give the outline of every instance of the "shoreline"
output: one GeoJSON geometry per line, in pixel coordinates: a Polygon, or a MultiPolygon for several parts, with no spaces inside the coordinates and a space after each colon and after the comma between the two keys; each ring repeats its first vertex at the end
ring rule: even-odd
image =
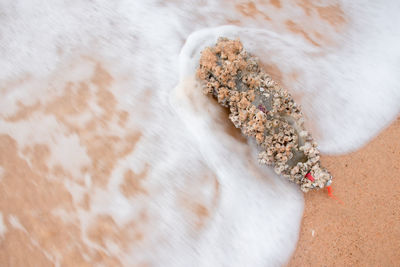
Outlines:
{"type": "Polygon", "coordinates": [[[335,196],[342,201],[343,205],[330,198],[325,190],[305,194],[305,207],[297,247],[287,266],[393,266],[400,262],[400,254],[395,252],[400,250],[400,223],[399,219],[400,194],[400,185],[398,180],[400,176],[400,116],[376,137],[366,145],[357,151],[339,156],[322,156],[321,162],[331,171],[334,178],[333,188],[335,196]]]}

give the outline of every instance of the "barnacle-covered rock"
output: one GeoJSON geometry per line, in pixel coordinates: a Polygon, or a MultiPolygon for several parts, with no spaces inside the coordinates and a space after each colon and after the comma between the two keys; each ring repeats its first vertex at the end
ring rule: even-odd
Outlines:
{"type": "Polygon", "coordinates": [[[206,48],[202,51],[197,76],[204,81],[204,93],[213,95],[221,105],[229,108],[230,112],[229,117],[236,127],[241,129],[244,135],[255,138],[262,151],[258,155],[260,163],[274,166],[275,172],[300,185],[301,190],[306,192],[310,189],[322,188],[330,184],[332,178],[328,171],[320,165],[320,158],[316,143],[308,131],[304,130],[304,121],[299,107],[288,92],[282,88],[266,73],[259,68],[257,60],[246,52],[239,40],[231,40],[224,38],[220,38],[215,46],[206,48]]]}

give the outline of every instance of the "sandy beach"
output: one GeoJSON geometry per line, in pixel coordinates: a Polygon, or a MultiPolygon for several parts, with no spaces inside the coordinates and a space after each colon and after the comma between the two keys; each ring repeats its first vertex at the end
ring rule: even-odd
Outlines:
{"type": "Polygon", "coordinates": [[[323,156],[322,161],[332,173],[335,180],[334,193],[344,204],[340,204],[329,198],[326,191],[311,192],[305,195],[305,211],[303,216],[298,246],[291,260],[287,266],[397,266],[400,262],[400,222],[399,218],[400,196],[400,118],[397,118],[391,125],[369,143],[358,151],[341,156],[323,156]]]}
{"type": "Polygon", "coordinates": [[[138,266],[142,267],[163,266],[252,266],[400,266],[400,119],[399,115],[400,31],[400,7],[394,0],[383,4],[343,1],[282,0],[260,1],[128,1],[23,1],[4,1],[0,6],[0,179],[0,266],[138,266]],[[240,39],[248,51],[258,58],[263,69],[285,88],[302,108],[307,127],[323,152],[321,162],[333,175],[333,194],[338,200],[330,198],[324,189],[303,194],[298,186],[275,174],[271,168],[258,164],[256,147],[229,121],[227,111],[203,95],[198,83],[193,78],[199,65],[200,51],[213,44],[221,36],[240,39]]]}

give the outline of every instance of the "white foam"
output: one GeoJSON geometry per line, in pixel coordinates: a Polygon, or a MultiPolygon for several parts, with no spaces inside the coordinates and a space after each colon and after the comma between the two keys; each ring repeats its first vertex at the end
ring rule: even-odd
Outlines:
{"type": "Polygon", "coordinates": [[[55,139],[50,146],[52,155],[49,160],[48,164],[52,167],[58,164],[63,166],[67,170],[75,177],[81,180],[85,179],[81,174],[81,168],[91,163],[84,148],[79,144],[79,140],[76,134],[72,134],[63,138],[55,139]]]}
{"type": "MultiPolygon", "coordinates": [[[[75,215],[61,210],[53,211],[61,217],[76,216],[81,225],[84,242],[92,248],[117,256],[126,267],[144,261],[163,266],[275,266],[285,264],[295,247],[303,208],[302,195],[297,188],[276,176],[268,168],[257,167],[254,144],[243,144],[228,135],[220,126],[216,116],[217,108],[201,94],[192,78],[203,46],[213,44],[219,36],[240,37],[246,48],[267,65],[276,65],[282,73],[283,82],[291,92],[304,96],[297,99],[302,105],[308,122],[325,153],[338,153],[359,148],[374,136],[397,115],[400,109],[399,47],[399,4],[393,1],[378,6],[366,5],[361,2],[341,3],[348,23],[340,35],[325,24],[318,28],[335,40],[337,44],[317,47],[283,26],[287,19],[304,18],[304,11],[292,2],[282,3],[285,12],[259,6],[275,23],[263,20],[260,14],[255,19],[242,15],[233,5],[216,1],[165,3],[158,1],[112,1],[98,0],[85,3],[72,1],[12,1],[2,5],[2,30],[0,38],[0,112],[3,119],[16,111],[18,101],[29,105],[61,93],[67,81],[86,81],[94,71],[94,61],[99,60],[115,79],[111,89],[120,108],[129,111],[128,127],[124,130],[115,123],[109,129],[95,134],[124,136],[126,132],[140,130],[142,135],[133,152],[117,162],[107,187],[94,189],[95,177],[83,176],[83,181],[64,181],[77,204],[87,192],[91,195],[89,210],[79,209],[75,215]],[[107,241],[104,248],[88,239],[86,230],[98,215],[110,215],[120,227],[137,217],[144,209],[151,221],[139,226],[147,235],[140,245],[132,245],[126,253],[118,248],[118,244],[107,241]],[[211,186],[201,184],[204,174],[216,176],[220,185],[218,201],[200,233],[182,206],[181,194],[190,192],[206,203],[215,193],[211,186]],[[129,169],[137,173],[144,169],[145,163],[151,166],[144,185],[151,196],[140,195],[130,199],[122,194],[120,188],[124,173],[129,169]],[[238,18],[246,27],[220,26],[238,18]],[[151,90],[151,98],[143,100],[141,96],[147,90],[151,90]],[[25,82],[13,84],[12,80],[28,77],[25,82]],[[82,55],[89,56],[90,60],[76,60],[82,55]],[[288,78],[291,73],[297,73],[296,80],[288,78]],[[75,62],[67,67],[65,62],[75,62]],[[195,96],[195,103],[189,98],[195,96]]],[[[11,135],[21,148],[31,144],[44,143],[50,146],[52,161],[70,170],[79,170],[88,161],[85,149],[54,116],[37,112],[24,121],[14,122],[0,121],[0,132],[11,135]]],[[[77,124],[98,113],[101,108],[91,103],[91,112],[75,118],[77,124]]],[[[15,216],[8,219],[14,227],[22,227],[15,216]]],[[[307,26],[314,21],[305,19],[307,26]]]]}
{"type": "Polygon", "coordinates": [[[27,232],[25,228],[21,223],[19,220],[19,218],[15,215],[9,215],[9,219],[8,217],[9,222],[11,225],[13,227],[24,232],[27,232]]]}
{"type": "Polygon", "coordinates": [[[315,136],[320,145],[321,150],[326,153],[344,153],[358,148],[373,137],[384,127],[397,116],[400,110],[400,91],[399,78],[397,74],[400,70],[400,50],[391,46],[386,47],[382,43],[382,38],[388,39],[389,44],[396,43],[392,38],[392,34],[397,37],[399,32],[393,32],[393,29],[376,29],[379,38],[372,40],[370,35],[365,36],[365,29],[360,29],[349,31],[354,39],[354,44],[348,40],[349,44],[328,53],[323,53],[323,49],[313,47],[307,44],[304,40],[292,35],[277,34],[268,30],[234,27],[236,26],[223,26],[221,27],[201,30],[190,35],[181,53],[181,72],[184,76],[194,72],[199,58],[199,53],[205,45],[212,45],[219,36],[226,36],[232,38],[240,38],[248,50],[257,56],[268,55],[262,62],[276,65],[285,73],[289,73],[295,70],[303,70],[304,76],[299,76],[295,83],[291,80],[286,81],[289,90],[294,94],[306,94],[304,98],[297,100],[302,104],[304,113],[308,120],[308,124],[315,129],[315,136]],[[323,56],[314,56],[319,54],[323,56]]]}
{"type": "Polygon", "coordinates": [[[3,219],[3,215],[1,211],[0,214],[0,237],[3,238],[4,238],[5,233],[7,232],[7,228],[5,224],[3,219]]]}

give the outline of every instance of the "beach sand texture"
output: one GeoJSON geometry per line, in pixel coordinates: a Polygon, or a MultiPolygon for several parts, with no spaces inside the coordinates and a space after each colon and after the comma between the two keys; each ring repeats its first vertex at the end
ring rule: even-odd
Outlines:
{"type": "Polygon", "coordinates": [[[399,264],[400,150],[399,91],[399,5],[391,1],[381,5],[336,1],[328,4],[317,1],[203,1],[188,3],[184,1],[115,1],[97,0],[92,2],[60,1],[3,1],[0,5],[0,207],[0,266],[282,266],[395,266],[399,264]],[[297,187],[257,163],[255,144],[245,139],[229,120],[225,111],[214,101],[204,96],[193,78],[204,46],[214,44],[220,35],[230,38],[239,37],[248,51],[259,57],[261,67],[287,89],[301,106],[306,118],[306,125],[320,145],[323,165],[332,173],[334,194],[344,203],[340,205],[322,190],[304,195],[297,187]]]}
{"type": "Polygon", "coordinates": [[[305,195],[305,211],[303,216],[299,242],[296,250],[291,260],[287,266],[397,266],[400,262],[400,222],[399,218],[400,194],[400,186],[399,182],[400,174],[400,118],[364,147],[358,151],[341,156],[324,156],[322,160],[332,172],[336,180],[335,195],[343,202],[343,206],[328,197],[325,191],[305,195]]]}

